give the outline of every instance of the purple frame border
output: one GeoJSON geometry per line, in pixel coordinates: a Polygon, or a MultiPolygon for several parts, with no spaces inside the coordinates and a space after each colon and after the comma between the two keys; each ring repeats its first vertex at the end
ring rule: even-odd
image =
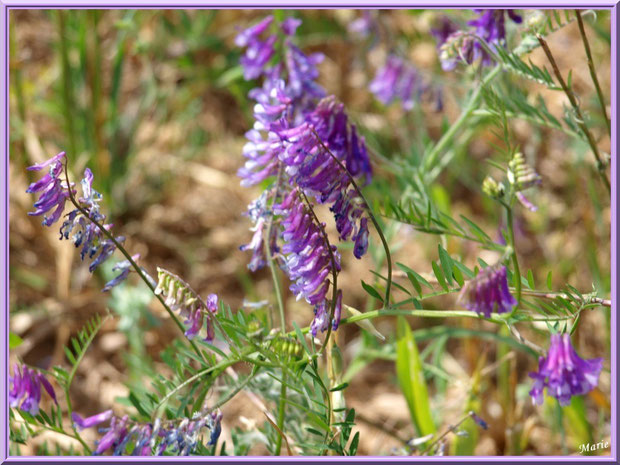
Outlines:
{"type": "MultiPolygon", "coordinates": [[[[3,372],[8,374],[9,244],[9,51],[9,11],[13,9],[45,9],[50,8],[103,9],[126,8],[147,9],[216,8],[225,9],[248,8],[258,9],[285,8],[297,9],[336,8],[426,8],[433,9],[474,7],[523,8],[590,8],[611,10],[611,119],[614,129],[611,136],[611,296],[612,301],[611,314],[611,447],[609,456],[486,456],[464,457],[388,457],[382,456],[326,457],[319,460],[324,463],[349,462],[414,462],[418,463],[463,462],[515,463],[532,461],[543,462],[576,462],[580,461],[618,463],[617,422],[618,416],[617,393],[617,348],[618,320],[616,316],[618,279],[617,266],[617,210],[618,196],[617,181],[618,163],[617,159],[618,129],[617,115],[618,105],[618,0],[588,2],[583,0],[547,0],[543,3],[533,1],[453,0],[443,3],[425,3],[413,0],[392,0],[383,5],[370,0],[331,2],[327,0],[316,0],[309,4],[302,0],[285,2],[275,0],[262,0],[260,6],[244,0],[231,0],[227,3],[195,0],[186,0],[172,5],[164,0],[113,0],[92,2],[41,0],[36,1],[20,0],[0,0],[0,25],[5,40],[0,61],[0,106],[3,110],[4,122],[1,133],[4,144],[4,172],[1,178],[5,189],[0,189],[0,237],[4,246],[0,258],[5,278],[0,280],[0,297],[6,306],[0,334],[6,335],[4,344],[0,345],[0,355],[3,362],[3,372]]],[[[0,439],[0,463],[20,463],[105,462],[109,463],[138,462],[224,462],[228,463],[277,461],[286,462],[316,462],[316,457],[273,457],[269,456],[229,457],[120,457],[8,456],[8,403],[3,401],[0,405],[0,416],[5,432],[0,439]]],[[[0,385],[0,399],[7,399],[8,377],[0,385]]]]}

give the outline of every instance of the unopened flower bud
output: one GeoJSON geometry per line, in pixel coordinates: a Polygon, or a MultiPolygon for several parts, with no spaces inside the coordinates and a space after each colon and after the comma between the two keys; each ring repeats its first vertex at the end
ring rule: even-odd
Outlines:
{"type": "Polygon", "coordinates": [[[499,198],[503,197],[504,193],[504,188],[503,184],[499,183],[491,176],[487,176],[484,180],[482,186],[482,190],[484,193],[492,198],[499,198]]]}

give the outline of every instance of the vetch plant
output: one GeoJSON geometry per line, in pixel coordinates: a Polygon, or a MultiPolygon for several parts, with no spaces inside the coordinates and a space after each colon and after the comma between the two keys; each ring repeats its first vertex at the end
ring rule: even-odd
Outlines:
{"type": "MultiPolygon", "coordinates": [[[[607,419],[603,400],[609,389],[608,357],[582,359],[587,330],[592,312],[609,313],[608,288],[585,292],[567,282],[558,287],[551,271],[531,268],[533,226],[549,214],[553,182],[533,145],[517,136],[512,120],[525,120],[536,129],[560,133],[594,152],[597,171],[582,170],[598,212],[608,205],[606,159],[593,132],[599,130],[575,95],[570,78],[565,82],[545,37],[577,21],[588,60],[593,60],[581,12],[560,14],[509,10],[473,10],[451,18],[436,13],[423,38],[435,54],[436,71],[421,70],[407,60],[397,33],[384,34],[378,19],[387,12],[368,12],[340,28],[383,49],[386,60],[370,80],[358,79],[356,92],[366,93],[375,112],[398,100],[403,113],[425,115],[420,102],[435,101],[434,116],[444,118],[431,132],[420,122],[420,141],[394,136],[413,120],[372,126],[376,118],[336,92],[322,70],[335,57],[307,50],[304,29],[314,23],[277,11],[238,29],[232,39],[240,62],[227,79],[250,116],[237,176],[251,201],[243,214],[252,223],[242,245],[251,281],[268,268],[273,294],[262,295],[246,283],[243,308],[231,309],[225,291],[209,282],[204,293],[184,279],[191,271],[153,265],[148,255],[130,252],[123,234],[133,230],[109,223],[107,200],[97,189],[99,173],[86,166],[79,184],[72,180],[72,166],[80,166],[78,154],[64,151],[26,169],[42,175],[25,190],[36,197],[28,215],[42,217],[42,226],[59,225],[60,246],[73,245],[93,276],[110,269],[116,274],[103,280],[102,290],[117,296],[129,288],[149,293],[176,327],[176,338],[167,341],[157,363],[143,355],[129,365],[141,371],[127,384],[128,395],[93,412],[83,405],[74,408],[71,389],[90,345],[113,314],[94,316],[63,350],[67,363],[44,370],[16,362],[9,380],[10,434],[13,452],[32,442],[41,431],[52,431],[72,439],[71,453],[88,455],[185,456],[248,455],[256,450],[269,455],[351,456],[367,450],[362,425],[379,430],[398,446],[380,452],[398,455],[473,455],[485,447],[479,437],[491,433],[503,438],[505,455],[521,455],[537,441],[528,435],[531,422],[566,436],[564,415],[591,433],[590,410],[607,419]],[[358,375],[378,360],[395,365],[391,378],[406,402],[411,422],[398,430],[351,407],[358,375]],[[531,81],[567,96],[571,107],[563,117],[554,116],[542,97],[529,98],[531,81]],[[227,403],[247,402],[260,414],[259,419],[225,417],[227,403]],[[523,57],[540,46],[553,67],[553,74],[523,57]],[[443,114],[445,93],[459,112],[453,121],[443,114]],[[484,164],[470,147],[472,139],[487,145],[484,164]],[[484,212],[475,221],[462,214],[464,204],[484,212]],[[467,342],[457,358],[448,353],[461,338],[467,342]],[[545,289],[535,282],[544,271],[547,277],[545,289]],[[449,76],[459,75],[459,86],[452,86],[449,76]],[[351,284],[350,276],[362,280],[359,289],[351,284]],[[245,97],[237,90],[254,86],[245,97]],[[500,407],[490,412],[488,398],[500,407]]],[[[608,128],[604,94],[593,67],[592,76],[602,112],[600,127],[608,128]]],[[[561,276],[566,263],[553,263],[551,253],[541,258],[561,276]]],[[[363,386],[371,400],[375,386],[363,386]]]]}

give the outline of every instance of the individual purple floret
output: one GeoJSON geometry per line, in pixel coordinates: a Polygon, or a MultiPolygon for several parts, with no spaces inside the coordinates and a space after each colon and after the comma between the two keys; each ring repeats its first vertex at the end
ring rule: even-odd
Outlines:
{"type": "Polygon", "coordinates": [[[62,178],[63,168],[62,160],[65,158],[65,152],[61,152],[43,163],[30,166],[26,170],[35,171],[40,171],[49,166],[49,172],[38,181],[31,184],[26,191],[28,193],[39,193],[40,197],[34,204],[35,211],[27,213],[31,216],[38,216],[52,211],[50,216],[45,215],[42,224],[46,226],[50,226],[56,222],[61,216],[64,210],[66,201],[69,196],[68,187],[62,178]]]}
{"type": "Polygon", "coordinates": [[[506,266],[495,266],[485,268],[473,279],[465,284],[462,289],[458,300],[469,310],[482,314],[487,318],[490,318],[493,312],[500,313],[510,313],[517,304],[517,300],[510,294],[508,286],[506,270],[506,266]]]}
{"type": "Polygon", "coordinates": [[[268,16],[257,24],[243,31],[236,36],[235,43],[237,46],[246,48],[245,53],[241,58],[240,61],[244,71],[244,79],[249,80],[254,79],[260,76],[264,71],[267,64],[275,52],[274,45],[278,36],[272,35],[263,40],[259,37],[268,29],[273,20],[273,16],[268,16]]]}
{"type": "Polygon", "coordinates": [[[43,374],[26,366],[13,365],[13,376],[9,376],[9,383],[11,386],[8,394],[10,407],[15,408],[19,407],[22,411],[27,412],[34,416],[38,414],[39,410],[39,404],[41,400],[41,385],[57,405],[56,395],[52,386],[43,374]]]}
{"type": "MultiPolygon", "coordinates": [[[[113,279],[106,283],[102,291],[106,292],[110,290],[119,284],[127,278],[131,269],[131,264],[128,260],[124,260],[117,263],[113,266],[112,271],[120,271],[120,273],[113,279]]],[[[134,262],[135,262],[140,258],[140,254],[136,254],[131,257],[134,262]]]]}
{"type": "Polygon", "coordinates": [[[572,396],[582,395],[586,394],[596,387],[603,364],[603,359],[599,358],[587,360],[581,359],[573,348],[569,334],[552,334],[550,338],[550,346],[546,357],[540,357],[538,372],[533,372],[528,375],[535,381],[529,393],[532,398],[534,404],[542,405],[544,388],[547,387],[547,394],[557,399],[562,406],[569,406],[572,396]]]}
{"type": "MultiPolygon", "coordinates": [[[[475,35],[483,39],[492,47],[497,44],[503,45],[506,41],[505,22],[505,13],[507,13],[510,19],[519,25],[523,19],[511,9],[474,9],[480,16],[474,20],[468,21],[468,25],[475,27],[475,35]]],[[[478,41],[475,45],[477,55],[481,56],[483,65],[490,65],[492,61],[491,57],[478,41]]]]}
{"type": "Polygon", "coordinates": [[[362,38],[366,38],[375,32],[376,26],[374,19],[372,17],[370,10],[363,10],[361,16],[350,23],[347,28],[349,32],[357,35],[362,38]]]}
{"type": "Polygon", "coordinates": [[[72,412],[71,416],[74,424],[78,430],[82,430],[99,424],[108,421],[112,418],[113,414],[113,410],[107,410],[100,413],[89,417],[83,418],[77,412],[72,412]]]}
{"type": "MultiPolygon", "coordinates": [[[[284,258],[283,268],[293,283],[290,288],[299,301],[302,297],[309,303],[316,306],[324,301],[330,285],[329,276],[332,270],[331,254],[319,228],[300,197],[299,192],[295,189],[289,193],[282,202],[274,207],[274,213],[282,216],[281,222],[283,244],[281,252],[284,258]]],[[[340,258],[336,248],[332,245],[332,253],[335,259],[336,271],[340,271],[340,258]]]]}

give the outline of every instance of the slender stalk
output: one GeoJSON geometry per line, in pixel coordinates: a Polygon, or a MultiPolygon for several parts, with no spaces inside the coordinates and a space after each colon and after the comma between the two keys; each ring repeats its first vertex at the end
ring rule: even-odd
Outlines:
{"type": "Polygon", "coordinates": [[[385,316],[407,316],[425,318],[449,318],[460,317],[473,318],[504,325],[507,319],[499,314],[494,314],[489,318],[482,317],[474,312],[466,310],[418,310],[398,309],[388,308],[361,313],[341,320],[341,324],[346,324],[358,322],[364,320],[385,316]]]}
{"type": "Polygon", "coordinates": [[[575,11],[580,33],[584,46],[588,64],[589,71],[596,90],[597,95],[603,116],[608,129],[608,133],[611,137],[611,126],[607,111],[603,94],[597,76],[592,57],[590,46],[586,34],[580,10],[576,9],[575,11]]]}
{"type": "Polygon", "coordinates": [[[386,296],[384,302],[384,309],[389,306],[391,292],[392,278],[392,263],[390,251],[385,237],[382,230],[361,190],[346,167],[336,156],[323,142],[321,138],[313,128],[311,129],[317,140],[322,147],[334,160],[348,177],[353,187],[359,196],[361,198],[367,213],[380,237],[384,249],[386,254],[387,267],[388,267],[387,273],[386,296]]]}
{"type": "MultiPolygon", "coordinates": [[[[554,299],[558,297],[564,298],[568,298],[568,296],[561,292],[548,292],[524,289],[521,294],[540,298],[549,299],[554,299]]],[[[604,307],[611,307],[611,300],[607,299],[603,299],[598,297],[588,297],[581,300],[584,303],[595,303],[600,305],[604,307]]]]}
{"type": "Polygon", "coordinates": [[[515,280],[515,290],[516,290],[518,305],[513,309],[513,313],[517,309],[521,302],[522,287],[520,270],[516,248],[514,230],[513,212],[511,206],[505,206],[507,218],[507,225],[510,244],[512,251],[511,256],[513,264],[514,270],[515,280]]]}
{"type": "MultiPolygon", "coordinates": [[[[64,170],[69,198],[73,205],[107,237],[125,257],[131,265],[134,270],[149,288],[160,302],[182,333],[185,334],[185,329],[174,313],[165,302],[163,298],[160,294],[155,294],[155,287],[146,276],[141,268],[133,259],[129,253],[116,239],[113,235],[96,220],[89,216],[89,212],[80,205],[75,198],[71,186],[68,175],[68,169],[66,164],[64,164],[64,170]]],[[[203,354],[192,340],[188,338],[188,341],[196,353],[206,364],[207,362],[203,354]]]]}
{"type": "Polygon", "coordinates": [[[73,437],[79,441],[82,445],[87,453],[91,455],[92,451],[85,441],[80,436],[72,419],[72,405],[69,393],[69,386],[64,389],[67,406],[67,415],[71,423],[71,427],[74,433],[73,437]]]}
{"type": "Polygon", "coordinates": [[[611,186],[605,170],[607,164],[602,158],[600,154],[594,138],[586,125],[576,98],[571,88],[569,88],[564,80],[557,64],[549,48],[547,42],[538,34],[537,38],[551,65],[555,75],[563,90],[568,98],[573,109],[576,115],[576,122],[586,137],[595,158],[598,172],[603,182],[609,193],[611,192],[611,186]]]}
{"type": "MultiPolygon", "coordinates": [[[[271,215],[268,222],[266,230],[266,236],[264,239],[264,247],[265,253],[272,277],[279,313],[281,329],[282,333],[286,330],[285,326],[286,322],[282,291],[280,286],[280,282],[272,253],[271,252],[271,238],[273,223],[273,215],[271,215]]],[[[281,162],[279,169],[276,182],[276,186],[272,202],[272,206],[276,202],[279,195],[280,188],[283,172],[283,165],[281,162]]]]}
{"type": "MultiPolygon", "coordinates": [[[[273,215],[270,216],[266,230],[264,241],[264,247],[265,253],[272,277],[279,312],[281,332],[286,332],[286,325],[284,305],[280,283],[274,259],[271,250],[271,238],[273,223],[273,215]]],[[[282,370],[281,388],[278,409],[277,427],[282,433],[284,424],[286,401],[286,373],[282,370]]],[[[283,164],[280,162],[274,194],[272,202],[272,207],[278,199],[283,172],[283,164]]],[[[282,435],[278,433],[276,441],[275,455],[279,456],[282,444],[282,435]]]]}
{"type": "Polygon", "coordinates": [[[498,65],[486,75],[478,87],[471,96],[466,106],[456,121],[450,127],[425,157],[423,165],[425,172],[429,172],[435,164],[439,155],[445,151],[447,147],[452,141],[456,135],[467,122],[469,118],[477,108],[482,95],[482,89],[499,74],[502,68],[501,65],[498,65]]]}

